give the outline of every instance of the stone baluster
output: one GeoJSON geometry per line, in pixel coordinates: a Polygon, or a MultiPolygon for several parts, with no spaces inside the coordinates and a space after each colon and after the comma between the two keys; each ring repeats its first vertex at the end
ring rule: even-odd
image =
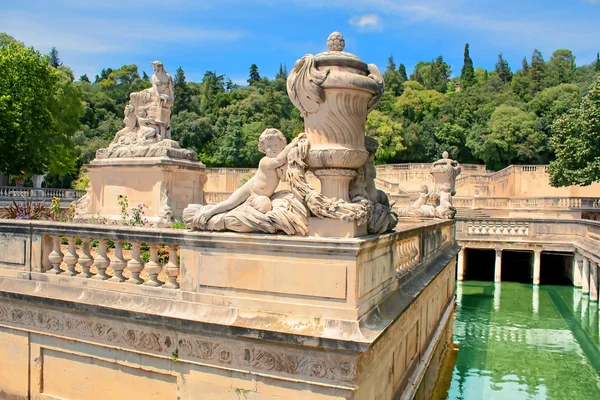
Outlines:
{"type": "Polygon", "coordinates": [[[131,276],[126,283],[137,284],[142,284],[144,280],[140,278],[140,273],[144,268],[144,261],[141,256],[140,249],[140,242],[132,242],[132,259],[128,263],[127,269],[131,272],[131,276]]]}
{"type": "Polygon", "coordinates": [[[116,282],[123,282],[127,280],[123,275],[123,271],[127,265],[127,260],[124,259],[122,249],[123,251],[123,241],[115,241],[115,256],[116,260],[112,261],[111,266],[114,272],[113,277],[109,280],[116,282]]]}
{"type": "Polygon", "coordinates": [[[107,239],[98,239],[98,255],[94,259],[94,264],[98,271],[96,275],[91,279],[106,280],[110,278],[110,276],[106,274],[106,271],[111,262],[107,255],[107,239]]]}
{"type": "Polygon", "coordinates": [[[61,236],[52,236],[53,244],[53,251],[49,254],[48,258],[53,266],[52,273],[57,275],[62,273],[60,266],[63,260],[63,254],[61,250],[61,236]]]}
{"type": "Polygon", "coordinates": [[[75,276],[79,273],[74,269],[78,261],[79,257],[76,251],[76,237],[68,237],[68,252],[64,257],[64,261],[67,266],[67,276],[75,276]]]}
{"type": "Polygon", "coordinates": [[[165,267],[168,277],[168,282],[163,285],[164,288],[175,289],[179,289],[179,284],[177,281],[180,271],[179,265],[177,257],[177,252],[178,246],[174,245],[169,245],[169,260],[165,267]]]}
{"type": "Polygon", "coordinates": [[[494,281],[497,282],[501,282],[501,278],[502,260],[502,250],[500,249],[495,249],[495,271],[494,275],[495,275],[494,281]]]}
{"type": "Polygon", "coordinates": [[[82,273],[77,276],[84,278],[91,278],[93,275],[90,270],[90,268],[94,261],[90,253],[90,238],[82,238],[82,254],[79,258],[79,263],[82,268],[82,273]]]}
{"type": "Polygon", "coordinates": [[[158,275],[161,271],[161,266],[158,259],[158,244],[150,244],[150,260],[146,265],[144,270],[149,274],[149,279],[143,284],[145,285],[155,287],[161,286],[163,283],[158,280],[158,275]]]}

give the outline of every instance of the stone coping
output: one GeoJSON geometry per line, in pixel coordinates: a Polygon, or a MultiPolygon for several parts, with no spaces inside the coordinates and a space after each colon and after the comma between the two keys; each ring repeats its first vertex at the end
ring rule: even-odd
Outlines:
{"type": "Polygon", "coordinates": [[[205,170],[206,168],[202,162],[198,161],[193,161],[168,157],[132,157],[128,158],[117,158],[95,159],[90,162],[90,164],[86,164],[85,168],[120,167],[154,167],[158,166],[163,167],[177,167],[189,169],[198,169],[205,170]]]}

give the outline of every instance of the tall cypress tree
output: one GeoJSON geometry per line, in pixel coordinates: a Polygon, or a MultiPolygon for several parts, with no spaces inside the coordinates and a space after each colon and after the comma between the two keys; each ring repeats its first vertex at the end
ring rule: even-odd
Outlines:
{"type": "Polygon", "coordinates": [[[176,71],[174,82],[174,91],[175,97],[174,102],[172,108],[175,115],[182,111],[191,109],[191,94],[190,90],[187,85],[185,76],[184,71],[180,66],[176,71]]]}
{"type": "Polygon", "coordinates": [[[402,88],[398,73],[396,70],[396,65],[393,59],[393,56],[389,56],[388,60],[388,64],[384,73],[384,78],[386,89],[390,93],[391,93],[395,96],[400,96],[402,93],[402,88]]]}
{"type": "Polygon", "coordinates": [[[275,79],[281,79],[286,80],[287,78],[287,70],[286,66],[281,63],[278,71],[276,75],[275,74],[275,79]]]}
{"type": "Polygon", "coordinates": [[[470,44],[466,43],[464,49],[464,53],[463,66],[461,72],[461,86],[464,87],[472,85],[476,82],[475,76],[472,59],[470,58],[469,49],[469,45],[470,44]]]}
{"type": "Polygon", "coordinates": [[[404,82],[408,80],[405,64],[401,63],[398,68],[399,77],[402,82],[404,82]]]}
{"type": "Polygon", "coordinates": [[[247,81],[249,85],[253,85],[254,83],[259,82],[261,78],[256,64],[252,64],[250,67],[250,71],[249,78],[247,81]]]}
{"type": "Polygon", "coordinates": [[[530,86],[530,94],[533,96],[538,92],[545,88],[545,82],[547,73],[546,68],[546,64],[543,58],[542,54],[538,49],[534,49],[532,54],[531,65],[529,69],[529,75],[531,83],[530,86]]]}
{"type": "Polygon", "coordinates": [[[529,65],[526,57],[524,57],[522,61],[522,67],[521,69],[524,73],[528,73],[529,71],[529,65]]]}
{"type": "Polygon", "coordinates": [[[498,60],[495,66],[495,70],[498,75],[499,78],[505,83],[507,83],[511,81],[513,75],[510,69],[509,65],[507,61],[503,59],[502,53],[498,54],[498,60]]]}
{"type": "Polygon", "coordinates": [[[600,72],[600,52],[597,53],[597,58],[596,62],[595,69],[596,72],[600,72]]]}
{"type": "Polygon", "coordinates": [[[62,63],[58,55],[58,49],[57,51],[56,47],[52,47],[49,54],[50,58],[49,62],[51,66],[57,68],[62,65],[62,63]]]}

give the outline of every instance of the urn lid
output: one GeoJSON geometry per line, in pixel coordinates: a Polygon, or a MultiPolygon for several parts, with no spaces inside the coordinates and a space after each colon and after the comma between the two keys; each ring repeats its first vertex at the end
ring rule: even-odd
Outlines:
{"type": "Polygon", "coordinates": [[[342,34],[336,31],[329,35],[327,42],[328,51],[322,52],[314,56],[318,67],[334,66],[355,68],[368,75],[368,69],[367,64],[354,54],[344,51],[345,45],[345,40],[342,34]]]}

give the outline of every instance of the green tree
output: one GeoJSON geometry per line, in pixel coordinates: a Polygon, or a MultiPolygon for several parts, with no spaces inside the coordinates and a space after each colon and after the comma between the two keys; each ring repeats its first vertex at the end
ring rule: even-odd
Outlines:
{"type": "Polygon", "coordinates": [[[84,74],[80,76],[79,79],[80,82],[84,82],[91,83],[89,77],[88,78],[87,74],[84,74]]]}
{"type": "Polygon", "coordinates": [[[403,143],[403,136],[402,138],[403,128],[402,123],[394,120],[389,116],[379,111],[375,110],[368,115],[366,125],[367,134],[376,139],[379,143],[379,147],[376,154],[376,162],[383,163],[394,161],[397,155],[406,149],[403,143]]]}
{"type": "Polygon", "coordinates": [[[186,83],[186,79],[184,71],[180,66],[176,71],[176,74],[174,80],[174,93],[175,97],[174,102],[172,108],[173,114],[177,114],[184,110],[191,110],[192,105],[191,98],[191,91],[186,83]]]}
{"type": "Polygon", "coordinates": [[[528,113],[514,106],[501,105],[494,110],[486,127],[479,125],[477,129],[472,129],[467,140],[475,155],[480,158],[489,166],[500,168],[515,163],[537,161],[538,157],[538,152],[543,143],[543,135],[534,130],[536,116],[532,113],[528,113]]]}
{"type": "Polygon", "coordinates": [[[498,53],[498,60],[495,66],[495,70],[498,75],[498,76],[504,83],[508,83],[511,82],[513,76],[508,63],[503,57],[501,52],[499,55],[498,53]]]}
{"type": "Polygon", "coordinates": [[[406,69],[405,65],[402,62],[398,67],[398,72],[401,82],[404,82],[408,80],[406,69]]]}
{"type": "Polygon", "coordinates": [[[476,83],[474,67],[473,66],[473,62],[470,56],[469,51],[469,45],[470,44],[466,43],[464,48],[463,65],[461,72],[460,80],[461,84],[461,87],[467,87],[476,83]]]}
{"type": "Polygon", "coordinates": [[[530,95],[533,96],[538,92],[542,90],[546,87],[547,71],[547,67],[542,55],[542,54],[539,50],[535,49],[532,54],[531,65],[529,69],[530,85],[529,89],[530,91],[530,95]]]}
{"type": "Polygon", "coordinates": [[[595,70],[596,72],[600,72],[600,52],[597,52],[597,57],[595,65],[595,70]]]}
{"type": "Polygon", "coordinates": [[[9,44],[14,43],[24,46],[24,44],[13,37],[4,32],[0,32],[0,47],[5,46],[9,44]]]}
{"type": "Polygon", "coordinates": [[[557,158],[550,163],[549,170],[551,184],[557,187],[573,185],[585,186],[600,181],[600,75],[590,87],[588,92],[583,98],[579,105],[555,120],[552,125],[553,136],[551,142],[557,158]]]}
{"type": "Polygon", "coordinates": [[[550,82],[549,81],[550,86],[558,85],[564,83],[569,83],[573,82],[576,67],[575,62],[575,57],[571,51],[566,49],[559,49],[554,52],[548,63],[548,71],[550,82]]]}
{"type": "Polygon", "coordinates": [[[405,118],[409,122],[413,122],[417,123],[422,122],[427,115],[433,115],[437,114],[446,100],[444,95],[435,90],[415,90],[409,87],[405,89],[404,93],[397,99],[395,106],[395,112],[401,117],[405,118]]]}
{"type": "Polygon", "coordinates": [[[275,79],[281,79],[286,80],[288,75],[286,66],[280,63],[279,69],[275,77],[275,79]]]}
{"type": "Polygon", "coordinates": [[[49,54],[50,59],[49,60],[50,65],[56,68],[57,68],[63,64],[60,60],[56,47],[52,47],[49,54]]]}
{"type": "Polygon", "coordinates": [[[396,69],[396,65],[393,59],[393,55],[388,58],[388,64],[385,71],[383,76],[386,88],[386,90],[394,96],[398,96],[401,95],[403,90],[402,81],[399,73],[396,69]]]}
{"type": "Polygon", "coordinates": [[[252,64],[250,67],[249,79],[247,81],[249,85],[251,85],[255,84],[261,80],[261,77],[259,73],[258,68],[256,64],[252,64]]]}
{"type": "Polygon", "coordinates": [[[72,81],[72,73],[64,67],[56,69],[49,66],[49,57],[43,56],[32,48],[27,48],[15,43],[0,47],[0,123],[0,146],[11,151],[5,151],[0,158],[0,171],[10,174],[19,175],[25,173],[39,174],[49,172],[60,177],[74,171],[73,145],[69,138],[79,125],[79,117],[83,114],[80,93],[72,81]]]}

